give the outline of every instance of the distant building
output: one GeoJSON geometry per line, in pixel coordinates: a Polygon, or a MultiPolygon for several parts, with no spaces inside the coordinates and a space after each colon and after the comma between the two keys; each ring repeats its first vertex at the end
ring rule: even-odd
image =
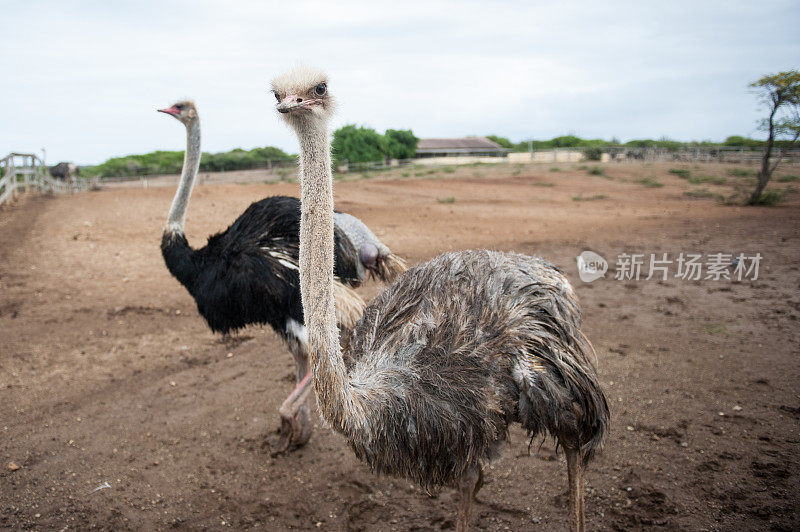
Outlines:
{"type": "Polygon", "coordinates": [[[464,156],[502,157],[511,151],[484,137],[468,137],[466,138],[426,138],[420,139],[416,151],[416,157],[421,158],[435,157],[464,156]]]}

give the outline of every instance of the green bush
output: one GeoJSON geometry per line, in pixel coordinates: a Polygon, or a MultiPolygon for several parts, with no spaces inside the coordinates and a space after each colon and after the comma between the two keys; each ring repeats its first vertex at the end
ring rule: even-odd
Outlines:
{"type": "MultiPolygon", "coordinates": [[[[81,169],[86,176],[97,176],[110,177],[180,173],[183,165],[184,151],[157,151],[151,153],[112,158],[98,165],[81,169]]],[[[209,153],[202,153],[200,167],[200,171],[225,171],[247,169],[265,164],[269,160],[291,160],[295,158],[277,148],[271,147],[263,147],[247,151],[239,148],[230,151],[213,154],[209,153]]]]}
{"type": "Polygon", "coordinates": [[[416,154],[416,150],[419,140],[411,130],[401,130],[387,129],[384,135],[386,139],[387,156],[394,159],[412,159],[416,154]]]}
{"type": "Polygon", "coordinates": [[[388,129],[383,136],[369,127],[360,127],[350,124],[335,131],[333,136],[332,149],[334,159],[337,165],[345,161],[352,163],[380,161],[387,159],[410,159],[416,155],[416,148],[419,140],[411,130],[398,130],[388,129]]]}
{"type": "Polygon", "coordinates": [[[378,133],[373,129],[365,127],[358,127],[351,124],[334,131],[332,146],[333,157],[337,164],[346,161],[352,163],[378,161],[385,159],[389,153],[386,138],[378,133]]]}
{"type": "Polygon", "coordinates": [[[784,191],[775,189],[770,189],[762,192],[757,202],[758,205],[769,206],[773,206],[785,200],[785,195],[784,191]]]}
{"type": "Polygon", "coordinates": [[[586,160],[595,161],[601,161],[602,157],[603,150],[599,147],[589,147],[585,148],[583,152],[586,160]]]}
{"type": "Polygon", "coordinates": [[[776,177],[776,181],[781,182],[795,182],[799,180],[800,180],[800,177],[792,175],[787,175],[783,176],[776,177]]]}
{"type": "Polygon", "coordinates": [[[765,141],[756,140],[741,136],[735,136],[728,136],[723,143],[723,145],[730,146],[738,147],[759,148],[765,146],[765,141]]]}
{"type": "Polygon", "coordinates": [[[594,175],[603,175],[604,171],[602,167],[596,166],[592,167],[588,169],[589,174],[594,175]]]}

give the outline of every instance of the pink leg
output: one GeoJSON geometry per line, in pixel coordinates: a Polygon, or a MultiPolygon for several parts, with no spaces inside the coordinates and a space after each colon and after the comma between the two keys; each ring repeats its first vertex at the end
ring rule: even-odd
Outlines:
{"type": "Polygon", "coordinates": [[[585,532],[585,519],[583,509],[583,482],[582,477],[583,471],[583,467],[581,463],[580,450],[565,448],[568,469],[570,524],[571,531],[580,532],[585,532]]]}
{"type": "Polygon", "coordinates": [[[284,412],[289,412],[293,410],[293,406],[299,396],[303,395],[307,396],[306,390],[309,390],[308,386],[311,382],[312,373],[308,372],[302,380],[297,384],[295,388],[285,400],[282,404],[279,410],[283,416],[284,412]]]}
{"type": "Polygon", "coordinates": [[[310,439],[312,428],[309,416],[308,398],[312,389],[312,376],[308,368],[307,354],[300,344],[290,341],[290,349],[297,365],[297,384],[295,388],[279,408],[279,414],[281,418],[281,426],[277,434],[269,439],[272,455],[286,452],[303,445],[310,439]]]}
{"type": "Polygon", "coordinates": [[[483,482],[483,477],[481,468],[476,464],[469,467],[459,481],[457,487],[459,502],[456,529],[457,532],[468,532],[470,527],[471,519],[472,502],[483,482]]]}

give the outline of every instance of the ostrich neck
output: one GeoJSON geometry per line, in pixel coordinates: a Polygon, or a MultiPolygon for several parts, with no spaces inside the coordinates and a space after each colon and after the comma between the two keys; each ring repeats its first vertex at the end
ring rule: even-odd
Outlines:
{"type": "Polygon", "coordinates": [[[185,153],[182,172],[179,184],[168,215],[166,231],[172,233],[184,233],[185,216],[191,194],[195,183],[201,155],[201,144],[199,119],[195,119],[187,125],[187,145],[185,153]]]}
{"type": "Polygon", "coordinates": [[[308,333],[310,357],[315,388],[323,415],[334,428],[342,433],[349,434],[353,427],[354,416],[363,411],[349,381],[342,357],[335,314],[333,289],[334,249],[334,212],[330,149],[326,126],[324,122],[309,124],[301,124],[297,129],[301,150],[301,216],[299,262],[301,294],[305,321],[308,333]]]}

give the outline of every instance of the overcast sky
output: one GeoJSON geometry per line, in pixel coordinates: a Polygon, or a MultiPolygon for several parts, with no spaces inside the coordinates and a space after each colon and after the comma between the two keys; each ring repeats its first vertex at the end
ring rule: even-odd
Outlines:
{"type": "Polygon", "coordinates": [[[800,2],[784,0],[710,1],[451,2],[423,1],[364,2],[168,1],[150,2],[52,1],[3,2],[0,40],[0,156],[10,151],[37,152],[45,146],[49,164],[65,159],[84,164],[99,163],[109,157],[160,149],[183,150],[185,139],[179,123],[154,111],[182,97],[194,98],[201,114],[205,152],[270,145],[297,153],[295,136],[276,118],[273,96],[267,92],[271,78],[298,63],[322,67],[330,76],[329,88],[341,104],[334,128],[350,122],[379,129],[412,129],[420,138],[497,134],[516,140],[527,138],[547,139],[561,134],[622,139],[668,137],[681,140],[721,139],[734,134],[759,136],[754,126],[762,111],[746,84],[764,74],[800,67],[800,2]]]}

